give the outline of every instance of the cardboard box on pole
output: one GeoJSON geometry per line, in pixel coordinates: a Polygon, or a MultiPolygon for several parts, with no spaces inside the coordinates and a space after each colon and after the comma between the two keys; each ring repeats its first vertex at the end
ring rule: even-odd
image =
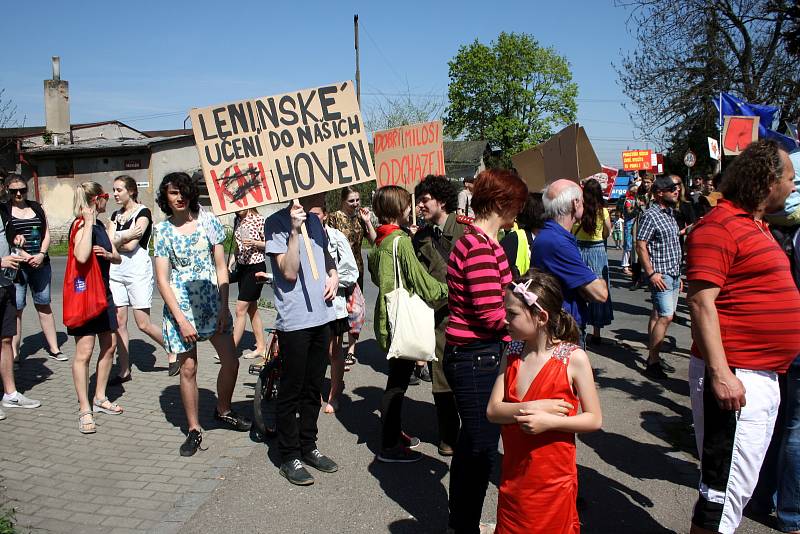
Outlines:
{"type": "Polygon", "coordinates": [[[214,213],[219,215],[307,196],[376,179],[360,112],[352,81],[346,81],[320,87],[191,110],[190,115],[202,169],[214,213]]]}
{"type": "Polygon", "coordinates": [[[374,165],[377,175],[378,187],[389,185],[397,185],[412,193],[416,185],[428,175],[445,175],[442,133],[442,125],[439,120],[425,123],[412,124],[386,130],[374,132],[373,138],[374,156],[374,165]]]}
{"type": "Polygon", "coordinates": [[[568,126],[543,143],[512,156],[512,161],[519,174],[527,184],[530,191],[537,191],[556,180],[564,178],[577,182],[594,174],[601,172],[602,168],[593,148],[583,127],[576,124],[568,126]]]}

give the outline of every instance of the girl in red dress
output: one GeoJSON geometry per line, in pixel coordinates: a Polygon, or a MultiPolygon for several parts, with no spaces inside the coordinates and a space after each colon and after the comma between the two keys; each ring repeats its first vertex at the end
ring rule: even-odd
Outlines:
{"type": "Polygon", "coordinates": [[[576,508],[577,480],[575,433],[600,429],[602,417],[591,366],[587,354],[577,346],[578,330],[574,319],[562,309],[562,294],[557,280],[548,274],[533,270],[508,286],[505,296],[506,319],[509,333],[514,340],[507,346],[487,410],[488,420],[501,425],[504,453],[498,503],[496,534],[580,533],[580,524],[576,508]]]}

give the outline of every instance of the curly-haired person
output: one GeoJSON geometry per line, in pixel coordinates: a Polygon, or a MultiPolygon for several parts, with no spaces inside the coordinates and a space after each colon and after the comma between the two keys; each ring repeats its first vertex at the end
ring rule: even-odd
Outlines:
{"type": "MultiPolygon", "coordinates": [[[[693,346],[689,370],[689,383],[697,447],[701,460],[699,495],[692,518],[691,533],[723,532],[732,533],[739,526],[743,510],[752,495],[775,426],[780,400],[778,374],[786,372],[800,351],[800,295],[792,277],[789,260],[770,232],[763,215],[782,209],[786,198],[794,189],[794,169],[788,155],[774,141],[762,140],[748,146],[726,169],[721,188],[724,198],[697,224],[687,240],[687,260],[688,300],[692,323],[693,346]]],[[[796,531],[800,525],[795,522],[788,531],[796,531]]],[[[797,479],[797,468],[795,463],[793,479],[797,479]]]]}

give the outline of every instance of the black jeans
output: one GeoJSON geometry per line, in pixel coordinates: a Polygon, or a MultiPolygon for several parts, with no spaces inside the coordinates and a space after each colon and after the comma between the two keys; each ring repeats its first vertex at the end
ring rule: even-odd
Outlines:
{"type": "Polygon", "coordinates": [[[278,446],[283,462],[296,459],[315,449],[318,429],[317,424],[320,409],[321,387],[326,369],[330,327],[327,323],[320,326],[288,332],[277,332],[281,358],[281,375],[277,400],[277,424],[278,446]]]}
{"type": "Polygon", "coordinates": [[[416,361],[393,358],[388,361],[389,369],[386,387],[380,405],[382,429],[381,442],[382,450],[392,448],[400,443],[402,406],[405,394],[409,384],[411,374],[414,369],[416,361]]]}
{"type": "Polygon", "coordinates": [[[449,525],[458,534],[478,534],[483,503],[492,470],[496,461],[500,427],[488,421],[486,414],[489,398],[497,376],[504,343],[499,342],[475,342],[465,346],[453,346],[448,344],[445,349],[444,362],[445,375],[455,396],[456,403],[461,420],[461,428],[450,468],[449,525]]]}

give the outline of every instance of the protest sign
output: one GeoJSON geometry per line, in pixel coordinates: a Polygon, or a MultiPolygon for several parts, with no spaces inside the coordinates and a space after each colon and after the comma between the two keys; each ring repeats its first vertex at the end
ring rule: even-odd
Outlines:
{"type": "Polygon", "coordinates": [[[622,152],[623,170],[628,171],[651,170],[653,166],[652,155],[652,150],[629,150],[622,152]]]}
{"type": "Polygon", "coordinates": [[[613,189],[616,178],[618,174],[618,169],[601,164],[601,172],[600,172],[588,177],[587,179],[594,179],[598,181],[605,197],[608,197],[613,189]]]}
{"type": "Polygon", "coordinates": [[[712,159],[716,160],[720,160],[721,154],[720,156],[719,144],[717,140],[708,136],[707,141],[708,139],[709,154],[712,159]]]}
{"type": "Polygon", "coordinates": [[[577,124],[571,124],[543,143],[512,156],[513,165],[519,174],[527,184],[530,191],[539,191],[546,185],[558,179],[568,179],[577,182],[594,174],[601,172],[601,165],[584,129],[577,124]]]}
{"type": "Polygon", "coordinates": [[[408,125],[381,131],[376,131],[373,136],[374,165],[377,176],[378,186],[397,185],[413,193],[415,186],[428,175],[445,175],[445,169],[442,136],[442,125],[440,121],[408,125]]]}
{"type": "Polygon", "coordinates": [[[758,135],[760,118],[757,116],[724,116],[723,139],[723,155],[739,155],[749,144],[758,139],[758,135]]]}
{"type": "Polygon", "coordinates": [[[361,116],[352,82],[348,81],[304,90],[190,110],[194,136],[214,213],[218,215],[315,194],[376,179],[361,116]]]}

